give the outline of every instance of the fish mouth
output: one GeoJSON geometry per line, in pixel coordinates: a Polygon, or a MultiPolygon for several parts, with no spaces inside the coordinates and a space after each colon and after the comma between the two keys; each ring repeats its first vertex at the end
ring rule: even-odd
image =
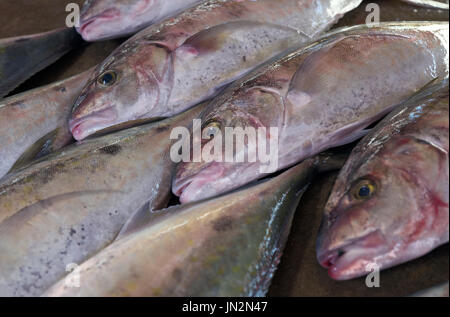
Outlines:
{"type": "Polygon", "coordinates": [[[376,230],[359,238],[354,239],[344,245],[335,248],[331,250],[318,250],[317,255],[318,260],[321,266],[328,269],[328,273],[331,278],[337,280],[346,280],[355,278],[369,274],[374,267],[371,265],[376,265],[381,269],[380,261],[383,255],[387,253],[388,247],[386,240],[380,231],[376,230]]]}
{"type": "Polygon", "coordinates": [[[112,9],[108,9],[99,14],[80,21],[80,27],[77,28],[77,30],[84,40],[88,41],[95,40],[104,39],[99,37],[103,35],[100,30],[100,26],[104,23],[112,20],[116,20],[120,15],[120,10],[113,8],[112,9]]]}
{"type": "Polygon", "coordinates": [[[210,194],[215,190],[211,187],[209,188],[205,187],[214,180],[218,179],[222,176],[224,171],[223,167],[217,164],[210,164],[200,172],[191,176],[184,177],[175,179],[172,186],[172,190],[175,195],[179,197],[179,199],[182,204],[194,201],[197,201],[204,198],[210,197],[210,194]]]}
{"type": "Polygon", "coordinates": [[[116,120],[116,113],[112,107],[109,107],[102,110],[77,119],[69,119],[69,129],[76,140],[80,141],[84,139],[88,136],[93,134],[103,129],[110,127],[116,120]]]}

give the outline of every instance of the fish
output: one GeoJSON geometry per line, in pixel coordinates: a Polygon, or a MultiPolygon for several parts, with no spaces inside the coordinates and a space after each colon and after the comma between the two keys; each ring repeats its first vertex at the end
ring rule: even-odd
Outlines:
{"type": "Polygon", "coordinates": [[[417,6],[428,8],[436,9],[449,10],[449,4],[447,0],[445,1],[425,0],[400,0],[407,3],[417,6]]]}
{"type": "Polygon", "coordinates": [[[170,135],[172,128],[187,125],[196,116],[202,104],[181,115],[155,123],[147,124],[77,143],[50,154],[7,176],[0,184],[0,296],[38,296],[66,274],[66,268],[83,261],[95,254],[112,242],[130,217],[144,206],[149,210],[157,210],[165,208],[169,199],[171,178],[175,164],[167,155],[171,142],[170,135]]]}
{"type": "Polygon", "coordinates": [[[31,35],[2,39],[0,41],[0,98],[5,96],[34,74],[50,65],[64,55],[72,50],[81,46],[84,41],[73,28],[63,28],[47,32],[31,35]]]}
{"type": "Polygon", "coordinates": [[[448,281],[445,283],[443,283],[435,286],[428,289],[424,290],[414,293],[411,297],[449,297],[449,283],[448,281]]]}
{"type": "Polygon", "coordinates": [[[80,21],[80,25],[77,30],[85,41],[91,42],[128,36],[133,34],[151,25],[201,2],[201,0],[98,0],[87,0],[84,4],[81,12],[80,21]]]}
{"type": "Polygon", "coordinates": [[[225,86],[266,61],[294,45],[308,42],[329,28],[346,12],[360,4],[361,0],[334,0],[330,1],[294,0],[255,0],[208,0],[178,15],[146,28],[121,45],[102,63],[98,66],[75,103],[69,123],[73,135],[76,140],[81,140],[94,133],[109,126],[138,119],[160,117],[170,117],[183,111],[218,94],[225,86]]]}
{"type": "Polygon", "coordinates": [[[144,222],[138,217],[139,228],[126,232],[112,244],[78,267],[80,287],[68,287],[65,281],[73,279],[73,273],[51,287],[42,296],[60,297],[65,296],[200,296],[265,296],[281,256],[289,232],[296,207],[314,174],[340,168],[346,159],[327,154],[323,154],[308,160],[277,176],[224,196],[196,203],[173,206],[161,211],[159,216],[144,222]]]}
{"type": "Polygon", "coordinates": [[[12,169],[16,169],[34,159],[38,158],[65,146],[73,140],[68,124],[68,120],[72,106],[89,76],[92,69],[66,79],[0,100],[0,179],[12,169]]]}
{"type": "Polygon", "coordinates": [[[353,150],[347,162],[339,174],[325,207],[323,221],[318,235],[316,252],[319,263],[328,270],[329,277],[338,280],[346,280],[369,274],[371,269],[382,270],[412,260],[430,252],[435,248],[449,241],[449,170],[448,166],[449,134],[449,111],[448,80],[444,80],[443,85],[436,84],[420,92],[395,110],[375,127],[353,150]]]}
{"type": "Polygon", "coordinates": [[[201,116],[200,141],[193,130],[194,143],[201,144],[201,151],[193,154],[178,165],[176,176],[173,181],[172,190],[182,203],[204,199],[237,188],[277,170],[285,168],[327,149],[356,141],[368,132],[366,128],[383,117],[398,105],[437,77],[448,77],[448,23],[410,22],[381,23],[379,27],[369,27],[364,25],[337,30],[307,46],[289,53],[280,59],[268,63],[230,86],[226,91],[211,102],[201,116]],[[215,148],[217,134],[226,139],[227,129],[236,132],[237,128],[256,133],[261,130],[263,138],[257,137],[241,139],[242,148],[237,149],[237,139],[232,140],[231,159],[226,157],[226,140],[219,149],[223,152],[212,160],[205,160],[202,154],[215,148]],[[271,161],[264,162],[259,154],[251,160],[249,154],[267,151],[267,147],[259,148],[264,142],[274,144],[270,149],[274,149],[271,161]],[[276,134],[271,133],[272,128],[276,134]]]}

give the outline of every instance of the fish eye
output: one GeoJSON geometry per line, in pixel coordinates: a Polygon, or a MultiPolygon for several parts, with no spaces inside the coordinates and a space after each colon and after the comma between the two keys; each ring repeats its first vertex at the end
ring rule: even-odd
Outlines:
{"type": "Polygon", "coordinates": [[[216,121],[212,121],[212,122],[207,123],[203,129],[202,130],[202,136],[204,139],[208,139],[212,137],[213,137],[219,133],[220,133],[221,129],[220,123],[216,121]]]}
{"type": "Polygon", "coordinates": [[[367,199],[371,197],[375,192],[376,190],[376,186],[374,182],[370,180],[365,179],[360,181],[354,187],[353,191],[353,195],[356,199],[361,200],[367,199]]]}
{"type": "Polygon", "coordinates": [[[105,87],[109,87],[113,85],[116,82],[117,78],[117,73],[114,71],[106,71],[98,77],[98,83],[103,86],[105,87]]]}

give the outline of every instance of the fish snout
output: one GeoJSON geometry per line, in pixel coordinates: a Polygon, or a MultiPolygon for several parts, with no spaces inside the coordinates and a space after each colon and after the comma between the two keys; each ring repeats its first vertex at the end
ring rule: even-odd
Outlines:
{"type": "Polygon", "coordinates": [[[345,280],[354,278],[365,275],[371,272],[369,264],[374,264],[386,254],[389,249],[386,239],[378,229],[360,237],[354,238],[339,245],[320,245],[317,250],[317,260],[321,266],[328,270],[329,276],[336,280],[345,280]]]}
{"type": "Polygon", "coordinates": [[[117,116],[112,106],[108,106],[102,110],[90,114],[85,116],[72,116],[69,120],[69,129],[76,140],[80,141],[93,134],[114,124],[117,120],[117,116]]]}
{"type": "Polygon", "coordinates": [[[182,167],[178,170],[172,186],[172,190],[175,195],[179,197],[181,203],[185,203],[202,199],[209,197],[215,192],[214,188],[207,185],[210,184],[220,179],[224,172],[224,168],[217,163],[211,163],[202,168],[200,163],[199,169],[186,169],[182,167]]]}
{"type": "Polygon", "coordinates": [[[103,33],[102,26],[105,22],[109,22],[115,20],[117,20],[120,16],[120,10],[115,8],[111,8],[105,10],[98,14],[92,13],[87,13],[81,16],[80,21],[80,26],[76,29],[85,41],[99,40],[103,33]]]}

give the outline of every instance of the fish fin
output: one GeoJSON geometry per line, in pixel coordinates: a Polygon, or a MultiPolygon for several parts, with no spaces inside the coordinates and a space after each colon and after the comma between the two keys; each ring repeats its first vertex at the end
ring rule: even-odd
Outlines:
{"type": "Polygon", "coordinates": [[[19,37],[4,40],[0,44],[0,63],[3,67],[0,73],[0,98],[9,94],[13,94],[15,89],[33,75],[52,64],[64,55],[75,48],[79,47],[85,43],[75,29],[66,27],[61,29],[29,36],[19,37]]]}
{"type": "Polygon", "coordinates": [[[55,210],[61,210],[61,206],[59,205],[69,200],[77,198],[81,196],[87,196],[103,194],[114,193],[118,193],[117,191],[109,190],[94,190],[92,191],[83,191],[60,194],[37,201],[15,212],[15,213],[4,219],[0,223],[0,231],[9,230],[16,230],[18,225],[23,224],[31,224],[33,217],[44,211],[47,211],[51,209],[55,210]]]}
{"type": "Polygon", "coordinates": [[[186,59],[187,58],[193,58],[198,56],[199,54],[198,50],[194,47],[190,45],[184,45],[180,47],[175,51],[177,55],[177,56],[181,56],[186,59]]]}
{"type": "Polygon", "coordinates": [[[140,230],[161,217],[161,216],[165,215],[170,208],[160,210],[156,211],[152,211],[150,207],[150,202],[146,202],[145,204],[136,211],[133,214],[126,222],[117,236],[115,240],[119,240],[126,236],[136,232],[140,230]]]}
{"type": "Polygon", "coordinates": [[[123,237],[133,233],[137,231],[142,228],[146,224],[152,220],[152,214],[149,208],[149,202],[147,202],[136,211],[133,214],[125,223],[117,236],[115,240],[119,240],[123,237]]]}
{"type": "Polygon", "coordinates": [[[354,133],[347,136],[340,140],[339,141],[333,145],[337,147],[342,146],[351,143],[367,135],[371,130],[372,129],[362,129],[364,130],[355,131],[354,133]]]}
{"type": "MultiPolygon", "coordinates": [[[[242,20],[240,21],[233,21],[220,24],[206,29],[195,34],[186,40],[176,51],[180,51],[188,53],[188,56],[195,56],[216,51],[228,44],[230,40],[236,32],[251,32],[256,27],[264,26],[276,29],[280,29],[294,33],[298,36],[299,35],[298,31],[291,28],[274,24],[247,20],[242,20]]],[[[177,54],[177,56],[183,58],[182,54],[177,54]]]]}
{"type": "Polygon", "coordinates": [[[8,173],[14,172],[27,165],[36,158],[44,156],[47,153],[49,153],[49,150],[55,140],[58,133],[59,128],[58,128],[48,133],[44,136],[38,140],[26,150],[23,153],[18,159],[9,171],[8,173]]]}

